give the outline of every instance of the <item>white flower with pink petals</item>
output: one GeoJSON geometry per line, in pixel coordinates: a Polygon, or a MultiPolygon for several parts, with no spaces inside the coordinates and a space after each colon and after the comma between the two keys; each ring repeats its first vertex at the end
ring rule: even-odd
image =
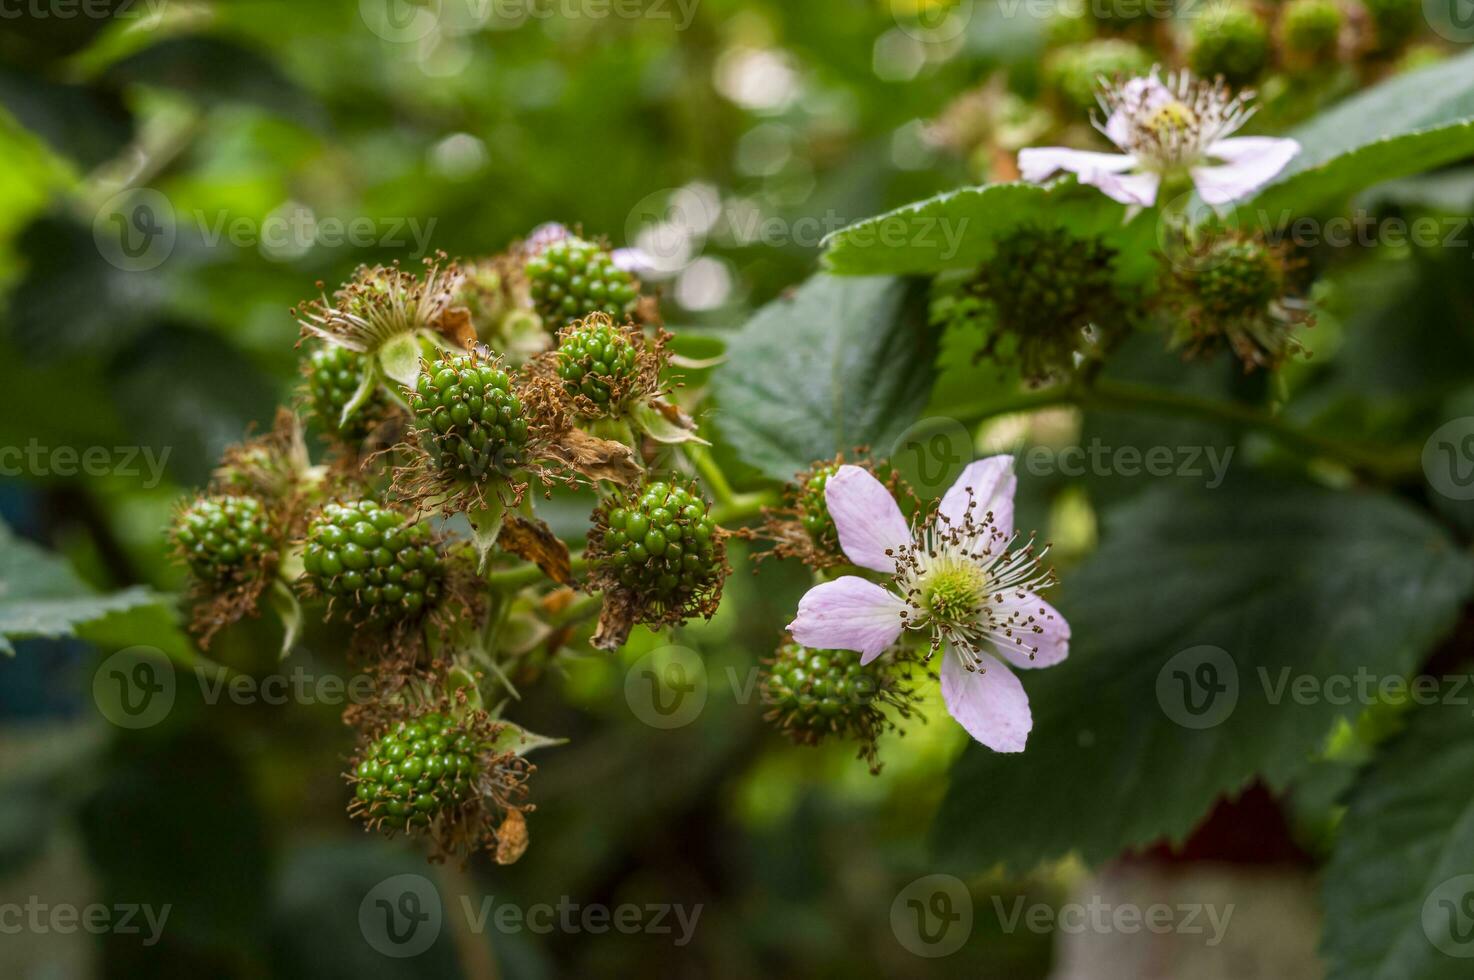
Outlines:
{"type": "Polygon", "coordinates": [[[1069,625],[1038,593],[1056,582],[1029,540],[1021,544],[1013,527],[1013,500],[1017,484],[1011,456],[997,456],[971,463],[945,495],[933,515],[912,529],[886,487],[864,468],[844,465],[827,481],[826,503],[845,553],[854,564],[888,576],[884,584],[849,575],[814,587],[803,598],[789,629],[797,642],[811,648],[856,650],[867,665],[894,645],[906,631],[917,631],[929,638],[932,655],[942,650],[941,685],[946,709],[976,740],[997,751],[1022,752],[1033,723],[1028,698],[1011,668],[1051,667],[1068,656],[1069,625]]]}
{"type": "Polygon", "coordinates": [[[1129,205],[1152,206],[1164,179],[1188,175],[1205,203],[1216,206],[1244,197],[1276,176],[1301,149],[1294,139],[1269,137],[1231,137],[1253,114],[1250,91],[1233,96],[1223,83],[1198,80],[1185,72],[1169,74],[1164,83],[1154,68],[1150,75],[1105,88],[1098,99],[1107,116],[1105,124],[1095,121],[1096,128],[1124,152],[1117,154],[1056,147],[1021,149],[1017,161],[1023,179],[1039,183],[1059,171],[1073,172],[1081,183],[1095,186],[1116,201],[1129,205]]]}

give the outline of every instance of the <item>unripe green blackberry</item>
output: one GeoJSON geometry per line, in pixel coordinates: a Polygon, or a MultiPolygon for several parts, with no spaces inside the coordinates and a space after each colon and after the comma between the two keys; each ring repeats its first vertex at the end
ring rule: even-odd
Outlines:
{"type": "Polygon", "coordinates": [[[1153,64],[1153,58],[1139,45],[1119,38],[1102,38],[1061,48],[1052,54],[1046,66],[1046,78],[1049,84],[1077,108],[1091,108],[1096,106],[1096,95],[1101,79],[1127,78],[1148,74],[1153,64]]]}
{"type": "Polygon", "coordinates": [[[558,373],[570,395],[584,395],[600,406],[608,406],[631,388],[638,371],[639,349],[631,339],[607,320],[592,320],[565,333],[557,349],[558,373]]]}
{"type": "Polygon", "coordinates": [[[767,703],[783,715],[787,727],[804,741],[814,740],[853,725],[860,716],[872,710],[882,687],[880,664],[862,666],[860,656],[853,651],[809,649],[791,641],[780,646],[766,669],[764,692],[767,703]]]}
{"type": "Polygon", "coordinates": [[[1250,8],[1231,5],[1214,14],[1195,19],[1190,43],[1189,62],[1192,69],[1199,77],[1210,78],[1221,75],[1231,86],[1241,86],[1256,80],[1267,64],[1270,56],[1269,31],[1263,20],[1250,8]]]}
{"type": "Polygon", "coordinates": [[[389,398],[381,388],[376,387],[366,401],[357,407],[345,424],[340,425],[342,413],[359,389],[367,363],[366,356],[337,345],[327,345],[312,351],[303,364],[312,410],[326,430],[350,441],[361,441],[370,434],[389,408],[389,398]]]}
{"type": "Polygon", "coordinates": [[[275,548],[269,514],[259,499],[254,497],[226,495],[200,498],[178,515],[172,533],[180,552],[195,575],[202,580],[218,583],[257,566],[275,548]]]}
{"type": "Polygon", "coordinates": [[[838,536],[837,529],[829,512],[825,495],[828,481],[837,472],[839,464],[827,464],[811,470],[800,486],[797,504],[802,524],[816,546],[831,549],[838,548],[838,536]]]}
{"type": "Polygon", "coordinates": [[[617,267],[610,253],[597,245],[571,235],[548,244],[526,261],[525,271],[535,309],[551,329],[600,311],[620,321],[633,310],[638,296],[637,282],[632,274],[617,267]]]}
{"type": "Polygon", "coordinates": [[[435,603],[440,596],[445,572],[443,560],[427,524],[408,524],[405,514],[366,499],[350,503],[328,503],[309,525],[303,559],[306,576],[320,593],[345,602],[353,612],[367,619],[387,621],[409,618],[435,603]]]}
{"type": "Polygon", "coordinates": [[[483,747],[464,726],[438,713],[430,712],[404,722],[369,743],[353,771],[356,803],[352,811],[371,826],[426,827],[436,818],[455,811],[474,800],[483,747]]]}
{"type": "Polygon", "coordinates": [[[1224,238],[1209,247],[1195,275],[1195,288],[1205,313],[1217,317],[1233,317],[1258,313],[1279,297],[1284,287],[1282,262],[1266,245],[1252,239],[1224,238]]]}
{"type": "Polygon", "coordinates": [[[603,509],[597,562],[624,590],[651,598],[660,608],[683,609],[691,599],[705,595],[723,577],[725,569],[719,529],[711,517],[709,504],[694,490],[664,482],[652,482],[620,502],[608,504],[603,509]]]}
{"type": "Polygon", "coordinates": [[[1280,20],[1280,35],[1286,52],[1302,58],[1311,59],[1334,53],[1343,22],[1342,12],[1336,0],[1292,0],[1284,7],[1280,20]]]}
{"type": "Polygon", "coordinates": [[[1375,50],[1383,54],[1399,47],[1412,37],[1421,22],[1423,8],[1420,0],[1361,0],[1375,28],[1375,50]]]}
{"type": "Polygon", "coordinates": [[[993,257],[983,264],[975,280],[967,287],[968,292],[990,302],[993,310],[994,334],[991,345],[1011,336],[1023,371],[1032,380],[1071,370],[1075,353],[1083,346],[1082,332],[1089,326],[1101,332],[1119,329],[1126,321],[1129,306],[1117,289],[1114,280],[1115,251],[1094,238],[1079,238],[1062,229],[1023,226],[998,240],[993,257]]]}
{"type": "Polygon", "coordinates": [[[508,374],[496,363],[474,354],[442,353],[418,378],[409,402],[424,450],[431,455],[434,466],[442,472],[480,481],[488,475],[507,474],[523,465],[529,427],[524,408],[508,374]]]}

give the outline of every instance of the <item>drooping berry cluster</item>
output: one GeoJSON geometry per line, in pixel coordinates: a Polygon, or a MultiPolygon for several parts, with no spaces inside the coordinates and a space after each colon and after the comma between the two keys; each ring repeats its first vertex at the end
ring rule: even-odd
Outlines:
{"type": "Polygon", "coordinates": [[[638,283],[632,274],[618,267],[608,251],[595,244],[570,235],[548,244],[526,261],[525,270],[531,296],[536,310],[550,328],[555,328],[601,311],[619,321],[633,310],[638,296],[638,283]]]}
{"type": "Polygon", "coordinates": [[[313,350],[302,364],[313,413],[328,432],[351,442],[359,442],[366,438],[384,417],[389,408],[389,399],[382,389],[376,386],[365,402],[358,406],[345,423],[342,419],[342,412],[358,391],[367,365],[366,356],[337,345],[330,344],[313,350]]]}
{"type": "Polygon", "coordinates": [[[405,514],[367,499],[349,503],[328,503],[309,525],[303,559],[306,575],[318,592],[344,602],[355,616],[376,621],[395,621],[409,618],[432,606],[441,595],[445,573],[444,563],[427,524],[409,524],[405,514]]]}
{"type": "Polygon", "coordinates": [[[603,318],[591,318],[585,322],[571,326],[563,335],[557,349],[558,373],[570,395],[583,395],[601,407],[618,407],[614,404],[632,386],[639,368],[639,348],[628,335],[603,318]]]}
{"type": "Polygon", "coordinates": [[[474,800],[482,747],[464,726],[438,713],[430,712],[403,722],[369,743],[353,771],[356,803],[354,813],[372,827],[384,826],[404,830],[427,826],[438,817],[445,816],[474,800]]]}
{"type": "Polygon", "coordinates": [[[179,514],[173,528],[174,540],[191,571],[203,582],[222,583],[258,568],[275,548],[270,516],[260,500],[250,496],[223,495],[200,498],[179,514]]]}
{"type": "Polygon", "coordinates": [[[420,374],[409,400],[422,446],[440,472],[476,482],[509,473],[523,465],[530,427],[522,402],[508,373],[497,364],[476,354],[443,353],[420,374]]]}
{"type": "Polygon", "coordinates": [[[888,704],[908,716],[913,695],[908,688],[899,683],[891,667],[881,660],[864,666],[855,651],[809,649],[788,640],[763,665],[762,695],[769,709],[765,717],[777,725],[797,744],[815,745],[829,737],[847,738],[859,743],[859,753],[876,771],[875,741],[889,723],[883,709],[888,704]]]}

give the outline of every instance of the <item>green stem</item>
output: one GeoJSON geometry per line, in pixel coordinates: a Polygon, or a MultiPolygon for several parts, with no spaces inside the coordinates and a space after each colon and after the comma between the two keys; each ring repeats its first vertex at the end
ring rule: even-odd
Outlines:
{"type": "MultiPolygon", "coordinates": [[[[498,591],[513,592],[541,581],[546,577],[540,568],[534,564],[528,563],[514,568],[487,573],[483,578],[490,588],[498,591]]],[[[582,552],[571,555],[570,566],[572,573],[577,574],[587,569],[588,561],[582,552]]]]}
{"type": "Polygon", "coordinates": [[[713,520],[721,526],[742,521],[760,515],[764,507],[776,506],[780,501],[775,491],[759,491],[736,495],[712,508],[711,513],[713,520]]]}
{"type": "Polygon", "coordinates": [[[725,474],[709,451],[703,446],[687,443],[683,448],[687,457],[695,467],[710,491],[716,504],[720,506],[731,505],[737,496],[725,474]]]}
{"type": "Polygon", "coordinates": [[[1233,423],[1264,433],[1285,445],[1316,455],[1334,459],[1358,471],[1389,479],[1416,474],[1420,469],[1420,455],[1404,448],[1367,448],[1325,437],[1290,424],[1282,417],[1248,405],[1117,381],[1099,380],[1088,387],[1063,386],[1021,395],[1014,399],[967,404],[940,414],[961,422],[975,422],[1001,415],[1067,404],[1087,409],[1133,411],[1177,417],[1185,416],[1233,423]]]}

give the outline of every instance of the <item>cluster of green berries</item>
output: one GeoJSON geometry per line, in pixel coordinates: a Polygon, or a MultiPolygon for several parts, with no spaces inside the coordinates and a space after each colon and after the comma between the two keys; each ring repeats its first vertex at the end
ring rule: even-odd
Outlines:
{"type": "Polygon", "coordinates": [[[361,404],[344,424],[340,425],[343,411],[357,392],[363,379],[363,373],[369,366],[366,356],[337,345],[328,345],[312,351],[304,364],[308,393],[313,411],[327,430],[351,441],[360,441],[368,436],[389,407],[388,395],[378,386],[365,402],[361,404]]]}
{"type": "Polygon", "coordinates": [[[779,647],[774,656],[766,665],[763,690],[766,703],[783,719],[785,727],[800,741],[812,742],[834,732],[853,729],[859,724],[868,723],[870,714],[878,710],[877,702],[884,686],[883,669],[879,663],[863,666],[859,655],[853,651],[809,649],[791,641],[779,647]]]}
{"type": "Polygon", "coordinates": [[[724,574],[718,527],[710,515],[709,503],[691,489],[663,482],[653,482],[605,511],[599,563],[616,578],[620,586],[634,593],[650,596],[665,608],[677,609],[706,592],[724,574]]]}
{"type": "Polygon", "coordinates": [[[306,576],[321,593],[345,601],[356,613],[370,619],[388,621],[409,618],[435,603],[441,593],[444,574],[443,560],[427,525],[408,523],[405,514],[367,499],[349,503],[328,503],[309,525],[303,559],[306,576]]]}
{"type": "Polygon", "coordinates": [[[1197,261],[1191,277],[1192,288],[1204,314],[1212,318],[1224,319],[1261,313],[1270,303],[1281,295],[1284,285],[1282,262],[1273,250],[1258,241],[1233,237],[1224,237],[1209,245],[1197,261]]]}
{"type": "Polygon", "coordinates": [[[833,550],[839,546],[837,529],[827,507],[826,492],[828,480],[838,471],[838,464],[829,464],[816,467],[808,473],[798,488],[797,508],[802,525],[816,546],[833,550]]]}
{"type": "Polygon", "coordinates": [[[463,725],[438,713],[430,712],[401,723],[369,744],[354,770],[356,804],[354,811],[373,827],[383,823],[407,828],[427,826],[438,816],[454,811],[475,798],[482,748],[463,725]]]}
{"type": "Polygon", "coordinates": [[[1077,109],[1095,107],[1101,79],[1128,78],[1147,74],[1153,65],[1154,58],[1140,45],[1121,38],[1101,38],[1058,48],[1046,63],[1046,81],[1077,109]]]}
{"type": "Polygon", "coordinates": [[[617,267],[610,253],[597,245],[572,236],[552,242],[526,261],[525,271],[535,309],[549,327],[558,327],[600,311],[620,321],[633,310],[638,296],[638,285],[632,274],[617,267]]]}
{"type": "Polygon", "coordinates": [[[1281,41],[1288,53],[1305,58],[1312,58],[1330,54],[1335,50],[1342,27],[1343,17],[1339,4],[1334,0],[1291,0],[1282,11],[1279,24],[1281,41]]]}
{"type": "Polygon", "coordinates": [[[563,337],[557,349],[558,371],[570,395],[584,395],[600,406],[609,406],[616,393],[628,390],[638,371],[639,349],[631,339],[610,322],[601,318],[575,327],[563,337]]]}
{"type": "Polygon", "coordinates": [[[202,580],[220,582],[258,565],[275,547],[269,514],[260,500],[254,497],[229,495],[200,498],[180,513],[173,528],[173,536],[192,572],[202,580]]]}
{"type": "Polygon", "coordinates": [[[1200,78],[1222,76],[1229,85],[1237,87],[1251,82],[1259,76],[1270,60],[1271,50],[1268,27],[1256,12],[1244,6],[1234,5],[1198,18],[1194,21],[1188,57],[1190,66],[1200,78]]]}
{"type": "Polygon", "coordinates": [[[1128,309],[1114,283],[1115,251],[1094,238],[1079,238],[1062,229],[1024,226],[998,240],[994,257],[983,265],[969,290],[990,302],[999,334],[1013,337],[1017,345],[1017,356],[1026,375],[1035,379],[1071,367],[1073,355],[1081,346],[1081,331],[1091,325],[1104,330],[1120,326],[1128,309]]]}
{"type": "Polygon", "coordinates": [[[529,429],[524,407],[508,374],[495,363],[472,354],[442,353],[419,377],[408,399],[424,447],[440,470],[479,481],[489,475],[504,474],[523,466],[529,429]]]}

